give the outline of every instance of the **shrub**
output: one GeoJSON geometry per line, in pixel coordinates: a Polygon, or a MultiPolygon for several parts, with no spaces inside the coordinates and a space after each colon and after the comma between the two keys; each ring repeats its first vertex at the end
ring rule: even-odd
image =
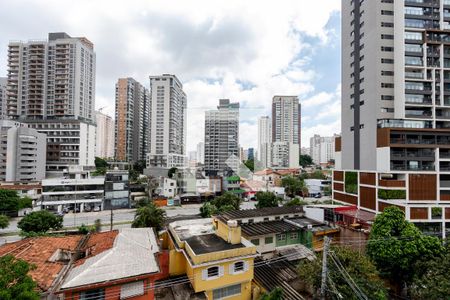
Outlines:
{"type": "Polygon", "coordinates": [[[358,177],[357,179],[358,174],[357,172],[353,172],[347,171],[349,172],[345,172],[345,191],[348,193],[354,194],[358,194],[358,177]]]}
{"type": "Polygon", "coordinates": [[[378,198],[389,200],[390,199],[406,199],[406,191],[404,190],[389,190],[379,189],[378,192],[378,198]]]}

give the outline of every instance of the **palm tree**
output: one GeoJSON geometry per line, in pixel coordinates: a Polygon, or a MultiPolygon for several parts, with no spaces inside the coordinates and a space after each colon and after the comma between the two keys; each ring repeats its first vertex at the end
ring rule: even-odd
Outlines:
{"type": "Polygon", "coordinates": [[[157,206],[153,203],[149,203],[148,205],[138,208],[136,212],[134,220],[132,224],[133,229],[134,228],[154,227],[157,231],[163,228],[164,223],[166,218],[166,212],[157,206]]]}

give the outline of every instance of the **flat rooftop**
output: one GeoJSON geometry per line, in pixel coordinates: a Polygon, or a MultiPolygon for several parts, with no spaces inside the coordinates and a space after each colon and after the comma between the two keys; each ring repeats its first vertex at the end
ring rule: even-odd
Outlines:
{"type": "Polygon", "coordinates": [[[208,234],[192,236],[185,240],[185,241],[191,248],[196,255],[214,252],[223,251],[247,247],[243,243],[236,244],[232,244],[227,242],[213,233],[212,234],[208,234]]]}
{"type": "Polygon", "coordinates": [[[318,221],[314,220],[305,217],[302,217],[298,218],[291,218],[287,220],[289,221],[297,224],[301,227],[306,229],[310,224],[313,227],[310,229],[307,230],[309,231],[315,232],[320,231],[324,231],[328,230],[335,229],[335,227],[330,226],[318,221]]]}
{"type": "Polygon", "coordinates": [[[176,221],[169,224],[169,225],[177,235],[180,240],[183,241],[195,236],[199,236],[207,234],[213,234],[215,231],[211,218],[203,218],[205,219],[184,220],[176,221]]]}

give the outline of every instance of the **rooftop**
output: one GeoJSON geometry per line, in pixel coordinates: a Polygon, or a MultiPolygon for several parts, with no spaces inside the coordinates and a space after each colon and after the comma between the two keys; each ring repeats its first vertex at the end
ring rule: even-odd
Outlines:
{"type": "Polygon", "coordinates": [[[292,218],[287,220],[287,222],[291,222],[296,224],[303,228],[307,228],[309,225],[313,227],[307,230],[314,232],[323,231],[334,229],[336,228],[331,226],[330,226],[318,221],[313,220],[305,217],[302,217],[298,218],[292,218]]]}
{"type": "Polygon", "coordinates": [[[203,218],[205,219],[183,220],[177,221],[170,223],[170,227],[174,230],[180,240],[183,241],[189,239],[190,237],[214,233],[215,231],[211,218],[203,218]]]}
{"type": "Polygon", "coordinates": [[[278,172],[271,169],[263,169],[265,170],[261,170],[253,173],[253,175],[260,176],[265,175],[269,175],[274,174],[279,175],[279,173],[278,172]]]}
{"type": "Polygon", "coordinates": [[[123,228],[117,234],[113,242],[111,235],[107,235],[101,236],[101,232],[97,238],[89,241],[88,245],[95,256],[89,257],[70,270],[67,277],[62,286],[62,289],[72,288],[90,284],[98,283],[151,273],[159,272],[159,268],[158,263],[155,257],[155,253],[159,252],[159,247],[157,243],[156,237],[152,228],[123,228]]]}
{"type": "Polygon", "coordinates": [[[236,244],[232,244],[227,242],[213,233],[211,234],[200,235],[189,237],[191,238],[186,239],[186,242],[190,247],[196,255],[199,255],[212,252],[216,252],[229,250],[246,247],[243,243],[236,244]]]}
{"type": "Polygon", "coordinates": [[[269,207],[257,209],[240,210],[236,210],[225,212],[217,217],[224,221],[232,220],[248,218],[260,217],[276,215],[295,214],[303,214],[303,206],[285,206],[283,207],[269,207]]]}
{"type": "Polygon", "coordinates": [[[55,254],[58,249],[62,249],[70,251],[74,251],[83,236],[80,235],[73,235],[75,236],[53,237],[40,237],[25,239],[17,242],[6,244],[0,247],[0,256],[11,254],[18,259],[22,259],[36,266],[36,269],[30,271],[29,274],[36,283],[41,291],[47,291],[51,286],[53,282],[57,277],[66,263],[63,261],[50,261],[50,258],[55,254]]]}
{"type": "Polygon", "coordinates": [[[286,222],[283,220],[272,221],[255,223],[249,223],[241,224],[241,229],[243,233],[247,236],[260,236],[270,234],[289,232],[293,231],[297,231],[301,228],[293,224],[286,222]]]}

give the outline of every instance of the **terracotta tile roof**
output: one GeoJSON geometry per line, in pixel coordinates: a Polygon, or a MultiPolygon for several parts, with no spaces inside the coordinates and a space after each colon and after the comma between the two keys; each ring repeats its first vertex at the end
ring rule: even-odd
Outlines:
{"type": "Polygon", "coordinates": [[[277,170],[277,173],[283,176],[284,175],[293,174],[297,174],[299,173],[299,169],[291,168],[293,169],[283,169],[277,170]]]}
{"type": "Polygon", "coordinates": [[[103,232],[91,234],[86,244],[83,248],[87,251],[88,255],[84,258],[79,260],[75,263],[76,266],[83,264],[87,258],[97,255],[107,250],[112,248],[115,240],[119,232],[118,230],[112,230],[114,231],[103,232]]]}
{"type": "Polygon", "coordinates": [[[47,260],[59,249],[74,250],[82,237],[81,235],[74,235],[76,236],[52,237],[45,237],[31,238],[16,242],[4,245],[0,247],[0,256],[10,254],[17,258],[22,259],[36,266],[36,268],[28,273],[37,283],[39,288],[43,291],[47,291],[64,266],[64,262],[51,262],[47,260]]]}
{"type": "Polygon", "coordinates": [[[254,175],[260,176],[264,175],[277,174],[278,176],[278,172],[271,169],[265,169],[263,170],[259,170],[261,171],[254,172],[254,175]]]}

